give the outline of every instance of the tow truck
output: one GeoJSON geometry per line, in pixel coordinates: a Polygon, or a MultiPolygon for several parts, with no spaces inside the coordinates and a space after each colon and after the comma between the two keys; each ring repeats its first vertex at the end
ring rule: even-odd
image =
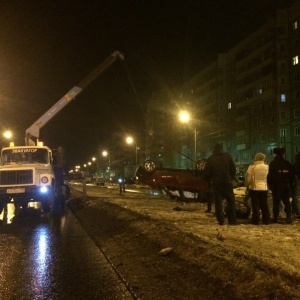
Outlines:
{"type": "Polygon", "coordinates": [[[68,194],[67,187],[64,182],[64,168],[63,149],[60,147],[56,152],[56,161],[54,164],[53,152],[49,147],[45,146],[39,141],[40,133],[40,129],[48,123],[51,119],[77,96],[99,75],[103,72],[117,60],[123,60],[124,56],[118,50],[111,54],[87,76],[77,85],[75,86],[25,131],[25,146],[16,146],[12,143],[7,147],[2,148],[1,153],[0,176],[0,215],[5,205],[12,202],[17,209],[27,210],[29,202],[40,202],[43,212],[47,213],[53,208],[58,208],[63,206],[68,194]]]}

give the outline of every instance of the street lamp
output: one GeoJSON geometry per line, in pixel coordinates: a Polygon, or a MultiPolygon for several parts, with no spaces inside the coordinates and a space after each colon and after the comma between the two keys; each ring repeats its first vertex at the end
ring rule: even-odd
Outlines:
{"type": "MultiPolygon", "coordinates": [[[[138,154],[139,146],[138,148],[137,144],[135,144],[135,169],[137,169],[138,154]]],[[[134,143],[134,139],[130,136],[129,135],[126,139],[126,143],[131,145],[132,144],[134,143]]]]}
{"type": "Polygon", "coordinates": [[[3,132],[3,135],[5,139],[9,140],[10,145],[14,143],[10,141],[10,140],[12,136],[12,132],[10,130],[6,130],[8,131],[3,132]]]}
{"type": "MultiPolygon", "coordinates": [[[[98,162],[97,160],[97,165],[95,166],[94,167],[94,172],[97,176],[98,175],[98,162]]],[[[95,164],[96,158],[95,157],[92,157],[92,160],[95,164]]]]}
{"type": "MultiPolygon", "coordinates": [[[[185,123],[189,123],[191,118],[190,119],[190,114],[186,111],[181,111],[179,114],[179,118],[180,122],[185,123]]],[[[194,160],[196,163],[197,159],[197,129],[195,125],[194,132],[194,160]]]]}
{"type": "Polygon", "coordinates": [[[8,130],[9,131],[5,131],[3,134],[3,135],[6,139],[10,139],[12,136],[12,132],[8,130]]]}
{"type": "Polygon", "coordinates": [[[104,157],[108,157],[108,171],[109,183],[110,181],[110,156],[108,152],[109,151],[104,150],[103,152],[102,150],[102,154],[104,157]]]}

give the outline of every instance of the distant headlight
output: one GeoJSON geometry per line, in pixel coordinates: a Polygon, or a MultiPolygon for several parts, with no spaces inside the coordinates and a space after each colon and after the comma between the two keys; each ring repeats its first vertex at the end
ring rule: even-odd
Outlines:
{"type": "Polygon", "coordinates": [[[44,184],[48,183],[49,179],[48,177],[44,176],[41,178],[41,182],[44,184]]]}
{"type": "Polygon", "coordinates": [[[43,193],[47,193],[48,191],[48,187],[44,186],[40,188],[40,192],[43,193]]]}

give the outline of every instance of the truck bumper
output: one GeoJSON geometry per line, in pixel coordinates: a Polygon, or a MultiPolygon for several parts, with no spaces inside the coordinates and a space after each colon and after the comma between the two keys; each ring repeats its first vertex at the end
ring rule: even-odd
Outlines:
{"type": "Polygon", "coordinates": [[[48,194],[50,195],[52,192],[52,187],[50,186],[27,186],[25,187],[10,187],[0,188],[0,200],[1,200],[5,202],[11,202],[11,199],[22,198],[26,199],[28,201],[38,201],[38,197],[39,198],[48,194]]]}

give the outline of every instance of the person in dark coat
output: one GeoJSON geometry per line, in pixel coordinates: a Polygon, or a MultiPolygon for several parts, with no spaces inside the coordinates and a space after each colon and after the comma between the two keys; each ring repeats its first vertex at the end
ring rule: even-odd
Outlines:
{"type": "Polygon", "coordinates": [[[290,201],[291,193],[291,188],[293,187],[295,178],[293,165],[289,161],[285,160],[283,156],[286,151],[282,148],[274,148],[273,152],[275,156],[273,160],[269,165],[269,172],[267,178],[267,182],[268,186],[272,193],[273,201],[273,222],[278,223],[279,210],[280,202],[282,201],[284,205],[284,210],[286,214],[286,219],[287,223],[292,224],[291,211],[291,205],[290,201]]]}
{"type": "Polygon", "coordinates": [[[118,180],[120,193],[121,195],[123,191],[124,194],[125,192],[125,179],[124,172],[120,171],[122,172],[119,172],[118,176],[118,180]]]}
{"type": "Polygon", "coordinates": [[[235,199],[233,189],[232,181],[234,180],[236,172],[236,167],[234,162],[231,156],[223,151],[223,144],[216,144],[212,155],[207,159],[207,165],[205,169],[206,177],[212,184],[213,191],[214,195],[215,205],[215,211],[217,220],[220,225],[224,224],[223,200],[226,199],[228,207],[228,225],[237,225],[236,216],[236,212],[235,199]]]}
{"type": "Polygon", "coordinates": [[[295,175],[295,183],[292,190],[292,213],[295,214],[296,218],[299,219],[300,219],[300,207],[299,203],[300,189],[300,152],[298,152],[295,157],[293,164],[295,175]]]}

